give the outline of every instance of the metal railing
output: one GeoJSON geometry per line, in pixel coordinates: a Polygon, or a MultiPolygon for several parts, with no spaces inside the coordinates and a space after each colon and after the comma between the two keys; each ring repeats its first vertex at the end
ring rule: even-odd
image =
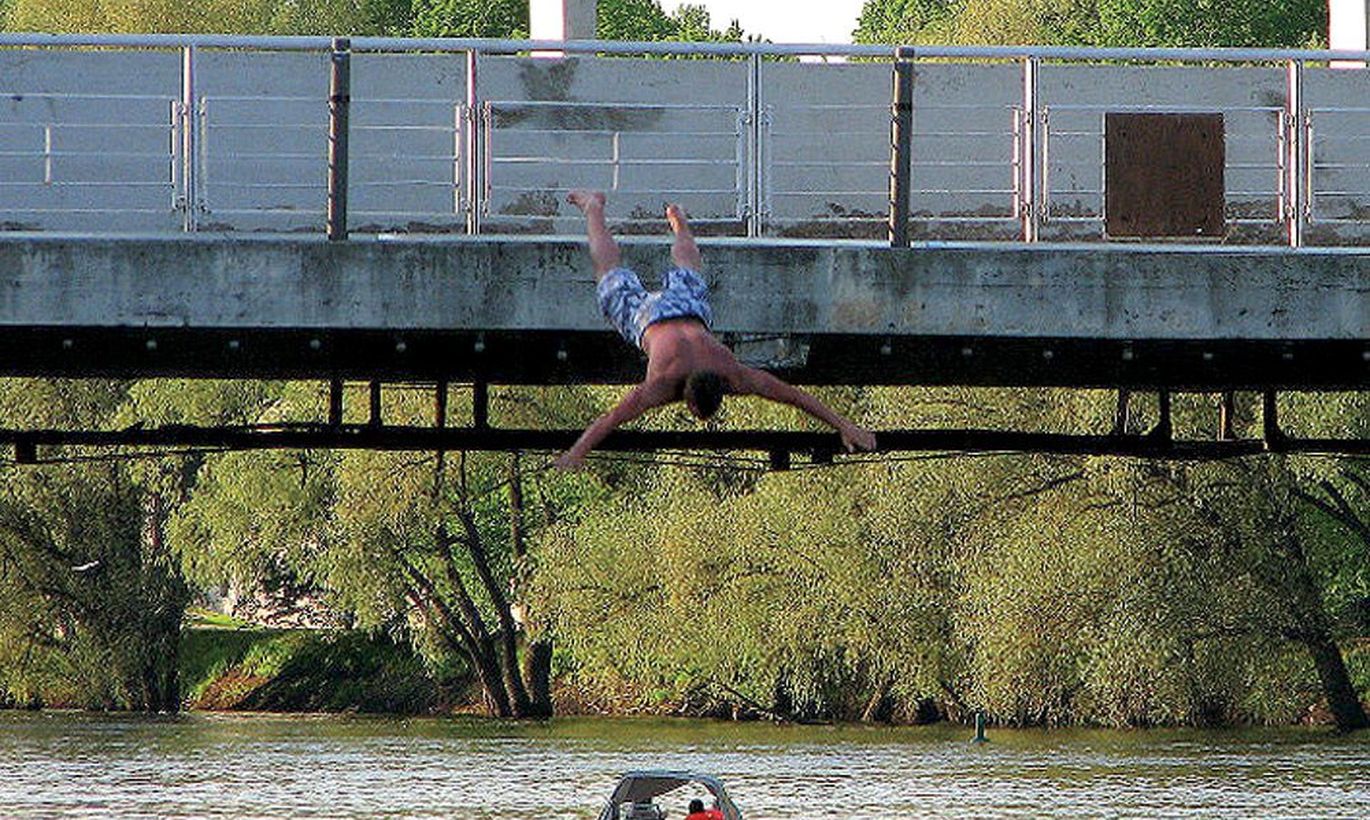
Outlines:
{"type": "Polygon", "coordinates": [[[1118,111],[1219,112],[1228,121],[1225,209],[1229,243],[1370,244],[1370,116],[1370,70],[1323,68],[1331,61],[1364,65],[1370,52],[1240,49],[1086,49],[1047,47],[926,47],[363,38],[0,34],[0,55],[118,62],[120,53],[167,60],[165,76],[138,82],[139,94],[83,89],[89,78],[11,80],[0,107],[0,227],[12,229],[161,230],[325,230],[340,238],[351,232],[559,232],[572,224],[561,200],[569,187],[598,187],[615,192],[620,224],[658,221],[661,199],[680,199],[711,232],[749,236],[884,237],[890,227],[906,239],[1105,240],[1104,115],[1118,111]],[[596,57],[706,56],[714,60],[594,60],[611,79],[573,91],[536,85],[580,80],[539,68],[557,60],[506,60],[535,50],[596,57]],[[902,63],[911,68],[903,160],[891,156],[890,69],[902,63]],[[1140,64],[1179,90],[1135,89],[1104,99],[1088,84],[1139,83],[1140,64]],[[265,66],[255,87],[218,63],[246,55],[265,66]],[[339,54],[349,63],[350,91],[330,102],[329,73],[339,54]],[[793,62],[806,54],[845,59],[840,80],[817,79],[830,69],[793,62]],[[1174,79],[1182,70],[1224,78],[1213,95],[1174,79]],[[454,80],[440,89],[424,72],[455,59],[454,80]],[[422,71],[380,70],[386,57],[425,60],[422,71]],[[706,65],[714,80],[695,81],[706,65]]]}

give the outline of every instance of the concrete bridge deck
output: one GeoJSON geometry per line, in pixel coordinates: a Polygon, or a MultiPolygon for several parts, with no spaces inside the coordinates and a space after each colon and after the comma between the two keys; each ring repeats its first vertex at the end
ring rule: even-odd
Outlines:
{"type": "MultiPolygon", "coordinates": [[[[719,333],[746,359],[808,384],[1065,386],[1213,390],[1370,389],[1370,249],[1227,248],[1216,246],[925,244],[904,251],[857,241],[703,240],[719,333]]],[[[370,237],[330,243],[317,236],[194,235],[117,238],[47,234],[0,236],[0,371],[3,375],[438,380],[541,384],[633,381],[641,376],[642,358],[608,331],[593,302],[592,277],[582,243],[569,237],[370,237]]],[[[624,259],[650,277],[669,263],[665,240],[626,240],[624,259]]]]}

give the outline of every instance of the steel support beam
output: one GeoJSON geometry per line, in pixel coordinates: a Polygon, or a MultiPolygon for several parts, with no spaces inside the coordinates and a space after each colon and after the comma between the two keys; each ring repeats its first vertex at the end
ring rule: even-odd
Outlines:
{"type": "MultiPolygon", "coordinates": [[[[404,426],[299,424],[233,427],[174,426],[93,431],[0,429],[0,445],[12,445],[26,456],[38,447],[93,447],[194,448],[236,450],[297,449],[365,449],[383,451],[556,451],[569,447],[581,433],[580,429],[446,428],[404,426]]],[[[1216,459],[1256,455],[1269,451],[1268,441],[1255,439],[1225,441],[1168,439],[1151,435],[1087,435],[971,429],[925,430],[877,430],[878,453],[919,452],[978,453],[1025,453],[1071,455],[1104,455],[1172,459],[1216,459]]],[[[795,453],[811,454],[821,464],[842,451],[837,433],[764,430],[618,430],[607,437],[598,450],[620,452],[687,451],[732,451],[765,454],[779,468],[795,453]]],[[[1279,438],[1279,452],[1370,456],[1370,439],[1305,439],[1279,438]]]]}

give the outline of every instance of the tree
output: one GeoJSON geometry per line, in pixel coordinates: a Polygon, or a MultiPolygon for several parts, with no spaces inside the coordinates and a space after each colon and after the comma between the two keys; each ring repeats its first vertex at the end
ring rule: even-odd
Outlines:
{"type": "Polygon", "coordinates": [[[960,0],[867,0],[859,15],[857,27],[853,34],[855,42],[872,44],[881,43],[895,44],[924,42],[944,27],[954,14],[960,0]]]}
{"type": "MultiPolygon", "coordinates": [[[[546,480],[540,473],[530,475],[517,455],[301,451],[297,452],[224,454],[207,458],[190,499],[174,516],[169,527],[172,542],[198,582],[252,581],[268,568],[278,567],[306,583],[323,589],[335,607],[352,615],[359,628],[384,629],[409,639],[440,669],[466,668],[477,679],[492,715],[523,717],[550,715],[551,646],[539,612],[525,597],[524,587],[535,560],[527,539],[578,498],[554,486],[569,479],[546,480]]],[[[262,394],[255,421],[320,416],[325,410],[319,385],[296,383],[262,394]]],[[[549,405],[538,395],[512,391],[495,396],[511,418],[560,418],[573,410],[583,418],[573,390],[562,403],[549,405]]],[[[431,424],[431,397],[403,390],[386,403],[387,423],[431,424]]]]}
{"type": "Polygon", "coordinates": [[[412,35],[420,37],[465,37],[522,38],[528,36],[529,26],[527,0],[414,0],[412,14],[412,35]]]}
{"type": "Polygon", "coordinates": [[[596,37],[606,40],[630,40],[653,41],[674,39],[679,29],[678,23],[663,10],[658,0],[606,0],[599,3],[597,9],[596,37]]]}
{"type": "Polygon", "coordinates": [[[409,30],[412,13],[408,0],[222,0],[38,0],[10,0],[9,28],[16,30],[60,32],[302,34],[404,34],[409,30]]]}
{"type": "MultiPolygon", "coordinates": [[[[190,593],[162,535],[163,510],[157,494],[140,487],[126,464],[118,461],[63,461],[64,450],[43,450],[42,455],[56,464],[5,467],[0,493],[0,675],[0,685],[20,701],[54,700],[60,703],[139,710],[175,711],[180,707],[177,662],[180,626],[190,593]]],[[[103,382],[72,383],[34,380],[7,380],[0,388],[0,412],[6,418],[24,418],[36,423],[99,426],[110,422],[125,393],[125,385],[103,382]]]]}
{"type": "Polygon", "coordinates": [[[1326,33],[1328,5],[1322,0],[1138,0],[1097,0],[1099,24],[1098,44],[1122,46],[1249,47],[1302,47],[1326,33]]]}
{"type": "Polygon", "coordinates": [[[1316,40],[1326,29],[1326,3],[1317,0],[1120,0],[870,0],[863,7],[857,33],[857,42],[921,42],[936,41],[969,44],[1041,44],[1131,47],[1300,47],[1316,40]]]}

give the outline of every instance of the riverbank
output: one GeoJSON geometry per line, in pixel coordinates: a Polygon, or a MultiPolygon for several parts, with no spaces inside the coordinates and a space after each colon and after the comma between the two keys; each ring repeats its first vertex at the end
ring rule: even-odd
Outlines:
{"type": "MultiPolygon", "coordinates": [[[[230,622],[188,628],[183,634],[180,662],[183,702],[192,711],[345,712],[409,715],[433,715],[482,712],[479,691],[467,670],[455,669],[438,676],[408,645],[398,645],[386,636],[352,631],[255,629],[230,622]]],[[[726,710],[714,701],[680,701],[669,698],[645,698],[626,690],[615,696],[579,690],[572,681],[562,681],[556,696],[557,715],[719,717],[747,720],[766,719],[768,715],[742,706],[726,710]]],[[[1370,698],[1370,642],[1356,642],[1345,648],[1348,668],[1363,698],[1370,698]]],[[[1310,703],[1296,722],[1308,725],[1330,725],[1331,718],[1323,704],[1310,703]]]]}
{"type": "Polygon", "coordinates": [[[408,646],[397,645],[386,636],[353,631],[289,630],[250,628],[192,628],[183,631],[180,667],[183,703],[189,710],[300,712],[351,712],[417,715],[450,712],[467,697],[468,676],[460,675],[447,679],[439,679],[408,646]]]}

